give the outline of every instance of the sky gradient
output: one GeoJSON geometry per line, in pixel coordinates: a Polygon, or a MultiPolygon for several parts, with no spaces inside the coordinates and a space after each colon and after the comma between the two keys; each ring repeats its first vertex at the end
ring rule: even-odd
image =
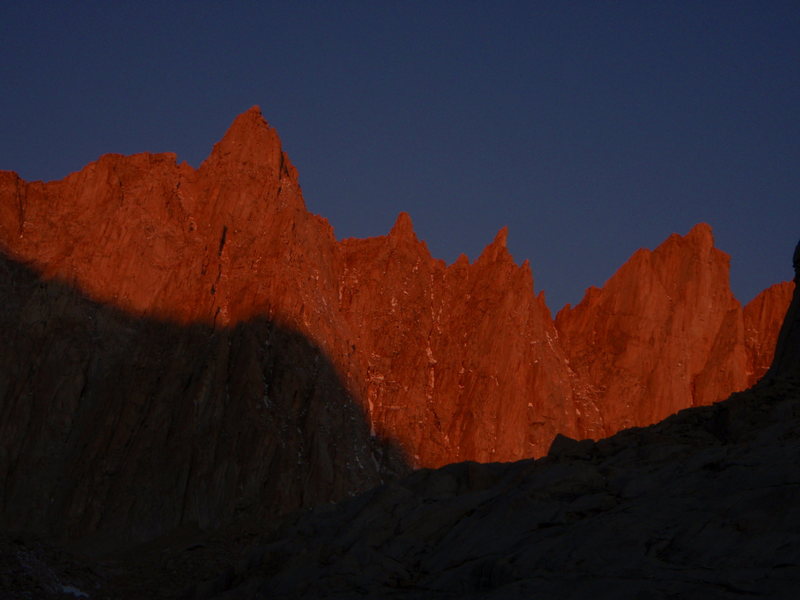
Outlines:
{"type": "Polygon", "coordinates": [[[298,172],[308,208],[330,220],[339,238],[387,234],[399,211],[407,211],[434,256],[452,262],[462,251],[474,260],[502,226],[509,225],[508,247],[518,262],[530,259],[537,291],[544,289],[551,310],[579,301],[588,285],[601,285],[639,247],[655,247],[673,232],[684,234],[701,220],[713,226],[717,246],[731,255],[732,289],[743,303],[767,286],[791,278],[791,253],[800,236],[800,2],[458,2],[177,2],[164,5],[146,2],[5,2],[0,10],[0,169],[17,171],[25,179],[58,180],[106,153],[172,152],[197,167],[236,116],[256,103],[277,131],[298,172]]]}

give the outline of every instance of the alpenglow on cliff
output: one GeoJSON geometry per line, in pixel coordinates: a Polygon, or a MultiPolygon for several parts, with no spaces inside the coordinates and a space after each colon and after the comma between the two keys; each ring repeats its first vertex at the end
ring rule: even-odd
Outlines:
{"type": "Polygon", "coordinates": [[[115,530],[133,523],[152,536],[190,518],[207,525],[247,511],[288,510],[337,498],[413,466],[437,466],[456,461],[508,461],[545,454],[555,435],[600,438],[626,427],[648,425],[686,407],[713,403],[753,384],[768,368],[794,283],[778,283],[743,308],[729,290],[727,255],[714,247],[710,226],[700,223],[684,236],[672,235],[654,250],[639,250],[601,289],[589,288],[583,301],[552,316],[541,293],[535,294],[529,263],[516,264],[506,248],[505,228],[473,263],[463,256],[450,265],[432,257],[404,212],[387,236],[337,241],[327,220],[306,211],[295,169],[282,150],[278,136],[255,107],[240,115],[198,170],[176,162],[175,154],[108,155],[57,182],[25,182],[13,172],[0,171],[0,242],[4,255],[2,334],[12,344],[0,363],[0,430],[10,449],[0,459],[6,519],[40,528],[78,532],[115,530]],[[173,508],[157,511],[144,492],[122,493],[144,481],[173,508]],[[156,465],[163,479],[147,480],[156,465]]]}

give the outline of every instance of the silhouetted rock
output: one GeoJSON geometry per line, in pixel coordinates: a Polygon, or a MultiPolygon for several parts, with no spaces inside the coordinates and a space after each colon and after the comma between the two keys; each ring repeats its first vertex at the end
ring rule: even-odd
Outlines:
{"type": "Polygon", "coordinates": [[[794,282],[795,284],[794,293],[778,338],[774,361],[765,378],[770,379],[788,379],[800,382],[800,242],[798,242],[793,257],[793,265],[795,272],[794,282]]]}

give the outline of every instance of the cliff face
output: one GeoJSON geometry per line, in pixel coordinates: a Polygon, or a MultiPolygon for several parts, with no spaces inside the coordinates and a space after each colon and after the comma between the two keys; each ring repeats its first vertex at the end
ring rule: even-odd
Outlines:
{"type": "Polygon", "coordinates": [[[339,267],[331,227],[305,210],[292,166],[281,151],[277,136],[254,109],[240,116],[198,171],[176,163],[173,155],[106,156],[60,182],[25,184],[14,173],[0,173],[0,241],[4,253],[0,326],[7,350],[0,361],[0,473],[3,528],[40,531],[73,538],[91,535],[102,545],[149,539],[186,523],[212,528],[237,519],[260,518],[337,499],[381,482],[382,478],[405,468],[401,457],[371,435],[367,419],[332,358],[345,356],[346,326],[334,313],[339,267]]]}
{"type": "MultiPolygon", "coordinates": [[[[425,469],[330,508],[304,513],[251,549],[238,568],[192,589],[198,598],[259,598],[268,593],[288,598],[336,598],[358,596],[402,598],[585,598],[608,599],[642,597],[740,598],[744,595],[793,599],[800,584],[800,496],[795,458],[800,448],[800,289],[796,289],[779,337],[774,363],[758,384],[717,404],[685,409],[653,426],[626,430],[596,442],[557,438],[545,458],[497,464],[456,463],[434,470],[425,469]]],[[[707,259],[714,261],[702,227],[689,236],[707,259]]],[[[640,259],[645,265],[669,255],[677,239],[640,259]]],[[[673,276],[661,280],[670,291],[690,287],[673,276]]]]}
{"type": "Polygon", "coordinates": [[[344,241],[345,267],[341,307],[356,333],[355,347],[365,349],[367,388],[363,396],[378,430],[401,441],[412,452],[415,464],[435,465],[461,460],[491,461],[521,458],[545,447],[560,428],[575,432],[573,395],[568,371],[549,312],[542,298],[532,295],[533,283],[528,265],[516,266],[505,246],[506,231],[502,231],[472,265],[463,257],[449,267],[431,258],[424,244],[416,239],[407,216],[402,214],[387,238],[344,241]]]}
{"type": "MultiPolygon", "coordinates": [[[[516,265],[506,249],[503,230],[473,264],[463,257],[450,266],[432,257],[404,213],[387,236],[337,242],[328,222],[306,211],[294,168],[256,107],[239,116],[199,169],[176,164],[174,154],[107,155],[62,181],[26,183],[12,172],[0,172],[0,245],[10,264],[3,300],[17,293],[16,276],[37,281],[17,304],[28,306],[25,318],[6,310],[4,326],[17,351],[5,356],[0,385],[4,439],[12,440],[0,476],[13,483],[5,499],[25,495],[38,466],[31,464],[26,476],[14,461],[41,442],[36,461],[46,462],[47,444],[80,444],[89,430],[118,440],[120,462],[130,465],[132,431],[141,439],[143,457],[173,435],[171,427],[154,427],[164,439],[156,444],[138,423],[153,411],[152,397],[160,398],[160,422],[180,423],[213,395],[216,410],[229,411],[231,432],[243,417],[257,442],[239,448],[259,465],[286,426],[300,432],[291,450],[309,470],[336,471],[343,464],[362,464],[361,474],[289,503],[293,507],[343,494],[346,487],[378,481],[381,470],[402,468],[369,434],[398,441],[414,466],[436,466],[459,460],[496,461],[543,455],[557,432],[574,437],[598,437],[631,425],[645,425],[687,406],[711,403],[751,384],[768,365],[793,284],[771,287],[743,310],[728,289],[728,257],[714,247],[709,227],[700,224],[685,237],[673,236],[654,251],[638,251],[601,290],[592,289],[578,306],[562,310],[554,322],[542,296],[535,296],[529,264],[516,265]],[[250,412],[273,394],[294,406],[324,406],[330,415],[318,421],[297,408],[283,428],[260,429],[250,412]],[[337,417],[337,403],[358,408],[365,434],[351,432],[358,443],[334,459],[321,450],[356,416],[337,417]],[[115,347],[115,335],[126,341],[102,371],[90,333],[100,326],[107,348],[115,347]],[[87,303],[74,318],[63,316],[64,296],[87,303]],[[306,341],[307,351],[283,351],[281,339],[295,336],[306,341]],[[172,334],[130,334],[162,323],[172,334]],[[40,411],[58,424],[46,427],[34,419],[40,411]],[[285,372],[311,381],[287,383],[285,372]],[[121,418],[117,412],[134,411],[142,417],[121,418]],[[110,310],[122,321],[104,324],[110,310]],[[76,379],[68,385],[53,383],[63,376],[76,379]],[[85,337],[72,344],[73,329],[85,337]],[[56,333],[67,338],[53,346],[56,333]]],[[[197,488],[234,477],[240,455],[196,450],[187,467],[176,458],[174,472],[222,469],[229,475],[197,478],[197,488]]],[[[101,463],[111,441],[66,457],[62,469],[101,463]]],[[[212,436],[216,429],[213,411],[191,426],[212,436]]],[[[187,515],[217,515],[227,498],[187,515]]],[[[109,469],[107,486],[119,485],[119,470],[109,469]]],[[[190,518],[176,512],[171,523],[190,518]]]]}
{"type": "Polygon", "coordinates": [[[133,317],[120,310],[90,300],[68,285],[44,280],[22,265],[4,258],[0,262],[0,291],[3,301],[0,329],[7,351],[0,354],[0,482],[0,530],[25,531],[70,539],[84,538],[95,549],[109,549],[153,538],[184,525],[214,528],[237,521],[267,522],[280,513],[337,500],[405,470],[400,455],[372,435],[360,405],[356,404],[324,352],[300,333],[265,319],[253,319],[229,328],[178,325],[150,318],[133,317]]]}
{"type": "MultiPolygon", "coordinates": [[[[748,374],[748,385],[762,378],[769,368],[773,356],[775,352],[777,340],[781,325],[787,315],[796,282],[782,282],[769,287],[758,295],[744,307],[743,313],[745,334],[745,344],[748,359],[747,363],[750,370],[748,374]]],[[[791,318],[788,322],[794,322],[791,318]]]]}
{"type": "MultiPolygon", "coordinates": [[[[711,404],[748,385],[749,365],[745,342],[742,309],[728,288],[728,256],[714,248],[710,227],[698,224],[685,238],[674,234],[654,251],[640,250],[608,281],[602,290],[590,289],[581,303],[573,309],[567,307],[556,316],[557,327],[568,352],[571,366],[580,380],[588,383],[583,392],[598,407],[603,435],[610,435],[621,428],[651,424],[687,406],[711,404]]],[[[773,326],[767,319],[752,326],[753,337],[761,342],[761,333],[755,330],[756,325],[773,326]]],[[[776,300],[764,297],[765,302],[776,300]]]]}

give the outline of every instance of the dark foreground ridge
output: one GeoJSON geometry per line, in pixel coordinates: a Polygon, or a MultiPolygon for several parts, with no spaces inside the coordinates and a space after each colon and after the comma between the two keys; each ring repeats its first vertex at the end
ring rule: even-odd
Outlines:
{"type": "Polygon", "coordinates": [[[560,441],[546,459],[505,464],[460,463],[433,471],[425,470],[332,508],[300,516],[286,528],[251,551],[238,571],[198,589],[197,598],[576,598],[688,597],[693,598],[793,598],[800,587],[800,482],[797,459],[800,452],[800,387],[774,382],[737,395],[717,406],[686,410],[656,426],[624,432],[596,444],[560,441]]]}
{"type": "Polygon", "coordinates": [[[0,360],[0,600],[59,598],[75,589],[94,598],[171,597],[209,568],[223,567],[245,538],[292,511],[337,500],[370,488],[406,469],[400,453],[374,436],[359,404],[346,388],[324,351],[294,329],[261,316],[226,328],[198,324],[188,325],[135,316],[88,298],[70,284],[42,278],[36,271],[0,253],[0,331],[5,347],[0,360]],[[197,560],[212,531],[225,531],[225,549],[213,548],[207,563],[197,560]],[[180,553],[188,546],[196,549],[186,557],[180,553]]]}
{"type": "Polygon", "coordinates": [[[596,443],[557,437],[547,458],[504,464],[459,463],[436,470],[424,470],[334,506],[299,515],[250,551],[237,569],[199,587],[185,597],[226,599],[273,598],[640,598],[795,598],[800,586],[800,390],[800,286],[796,290],[782,331],[775,366],[758,385],[713,406],[687,409],[654,426],[627,430],[596,443]]]}
{"type": "Polygon", "coordinates": [[[254,520],[250,529],[176,532],[122,554],[96,559],[67,554],[62,547],[22,536],[0,537],[1,598],[102,598],[126,600],[150,598],[220,599],[315,598],[537,598],[795,598],[800,582],[800,364],[797,360],[800,287],[796,288],[782,331],[775,365],[757,385],[716,405],[687,409],[654,426],[627,430],[598,442],[557,438],[546,458],[503,464],[458,463],[435,470],[424,469],[340,503],[285,517],[281,526],[265,533],[254,520]]]}

